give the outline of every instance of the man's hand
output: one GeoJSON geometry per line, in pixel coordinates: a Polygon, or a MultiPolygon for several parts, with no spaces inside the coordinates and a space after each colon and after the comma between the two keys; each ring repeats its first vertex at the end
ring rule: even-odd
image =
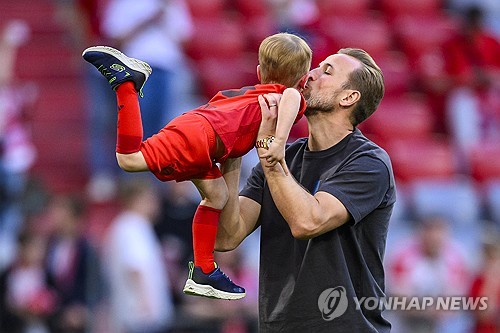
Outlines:
{"type": "Polygon", "coordinates": [[[258,98],[262,114],[262,119],[261,124],[259,130],[257,139],[259,139],[270,136],[274,136],[276,130],[276,126],[278,110],[278,106],[281,99],[281,95],[279,94],[274,93],[270,94],[260,95],[258,98]]]}
{"type": "Polygon", "coordinates": [[[288,175],[289,171],[284,158],[285,156],[285,142],[281,142],[275,139],[270,145],[268,150],[258,149],[258,154],[260,159],[266,159],[266,167],[274,167],[278,163],[281,165],[286,175],[288,175]]]}

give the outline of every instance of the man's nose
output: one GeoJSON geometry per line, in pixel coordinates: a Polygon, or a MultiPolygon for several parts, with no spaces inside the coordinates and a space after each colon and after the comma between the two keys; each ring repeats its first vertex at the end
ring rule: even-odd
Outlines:
{"type": "Polygon", "coordinates": [[[308,81],[310,80],[314,81],[315,80],[319,77],[319,68],[316,68],[312,70],[309,73],[308,77],[308,81]]]}

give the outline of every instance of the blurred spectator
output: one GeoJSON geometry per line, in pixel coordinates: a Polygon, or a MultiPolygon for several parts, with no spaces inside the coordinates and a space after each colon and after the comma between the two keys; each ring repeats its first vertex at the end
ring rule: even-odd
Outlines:
{"type": "Polygon", "coordinates": [[[56,294],[50,287],[47,282],[47,276],[43,265],[45,256],[46,244],[46,239],[32,232],[26,231],[19,235],[17,256],[10,268],[0,275],[0,331],[8,333],[49,333],[46,322],[49,316],[55,311],[57,304],[56,294]]]}
{"type": "Polygon", "coordinates": [[[273,11],[275,17],[278,22],[281,31],[286,31],[290,29],[299,31],[318,20],[320,14],[317,6],[315,0],[268,0],[268,2],[273,11]]]}
{"type": "Polygon", "coordinates": [[[54,229],[48,245],[46,265],[49,277],[57,293],[60,305],[57,312],[51,319],[51,333],[84,333],[90,324],[88,316],[91,311],[91,303],[95,304],[98,291],[96,287],[99,283],[99,267],[97,257],[93,247],[83,234],[83,217],[86,209],[83,202],[79,197],[62,195],[54,198],[48,209],[48,223],[52,224],[54,229]]]}
{"type": "MultiPolygon", "coordinates": [[[[101,74],[84,65],[83,72],[85,79],[86,97],[85,112],[89,126],[88,146],[89,158],[89,180],[87,186],[87,190],[90,200],[97,202],[109,201],[114,198],[117,188],[116,178],[120,171],[115,158],[116,128],[116,102],[114,94],[109,93],[109,84],[102,80],[101,74]]],[[[58,16],[70,34],[76,47],[82,51],[88,46],[97,45],[108,45],[106,39],[102,32],[102,16],[106,1],[98,0],[65,0],[58,2],[58,16]]]]}
{"type": "Polygon", "coordinates": [[[112,323],[113,327],[112,332],[141,333],[163,332],[170,323],[174,315],[174,311],[171,294],[169,288],[169,282],[160,245],[153,228],[153,222],[159,210],[159,198],[154,186],[144,178],[134,178],[125,183],[120,192],[120,200],[123,206],[121,213],[113,220],[104,243],[105,258],[104,266],[107,270],[109,280],[112,323]]]}
{"type": "Polygon", "coordinates": [[[155,231],[162,244],[169,276],[173,298],[176,305],[180,304],[184,294],[182,291],[184,287],[186,279],[186,262],[193,259],[192,233],[191,229],[193,217],[199,203],[198,194],[195,188],[191,182],[171,182],[162,184],[161,197],[161,209],[155,224],[155,231]]]}
{"type": "Polygon", "coordinates": [[[488,230],[483,240],[483,260],[479,271],[474,278],[469,296],[476,297],[488,297],[487,306],[486,310],[473,311],[474,327],[471,333],[496,333],[500,331],[500,241],[498,230],[488,230]]]}
{"type": "Polygon", "coordinates": [[[447,0],[446,3],[451,11],[459,12],[472,5],[480,7],[485,14],[485,27],[492,32],[500,39],[500,2],[496,0],[447,0]]]}
{"type": "Polygon", "coordinates": [[[191,227],[193,217],[199,203],[199,195],[194,185],[190,182],[169,182],[162,185],[161,210],[158,216],[158,223],[155,224],[155,230],[159,238],[163,240],[167,237],[176,237],[187,247],[183,252],[182,256],[185,259],[182,264],[185,271],[185,263],[193,258],[192,245],[192,234],[191,227]]]}
{"type": "Polygon", "coordinates": [[[36,152],[31,140],[30,134],[28,130],[25,111],[34,100],[34,94],[30,86],[17,82],[14,72],[16,64],[16,58],[18,49],[29,40],[30,29],[25,22],[20,20],[9,20],[3,25],[0,31],[0,65],[3,69],[0,73],[0,235],[7,233],[15,239],[22,222],[22,218],[18,202],[21,194],[24,190],[28,172],[35,160],[36,152]]]}
{"type": "Polygon", "coordinates": [[[459,151],[462,159],[467,159],[470,148],[482,140],[488,139],[499,140],[500,134],[500,41],[483,27],[483,11],[478,6],[471,6],[465,11],[462,20],[462,29],[452,38],[444,44],[444,52],[446,70],[451,79],[452,89],[448,96],[447,111],[448,126],[459,151]]]}
{"type": "MultiPolygon", "coordinates": [[[[461,248],[450,239],[448,221],[439,216],[423,217],[419,222],[418,232],[409,239],[404,241],[403,245],[395,248],[388,266],[388,294],[392,296],[411,297],[411,296],[424,297],[452,296],[465,295],[469,277],[468,268],[461,248]]],[[[460,314],[456,313],[439,311],[430,308],[425,310],[409,311],[403,311],[397,312],[397,320],[394,320],[394,331],[402,333],[438,333],[455,332],[448,327],[450,321],[460,324],[460,314]]]]}
{"type": "Polygon", "coordinates": [[[184,0],[145,0],[139,2],[135,0],[109,0],[104,12],[102,27],[105,36],[112,46],[116,47],[129,56],[140,59],[146,62],[152,67],[153,73],[143,91],[144,97],[140,100],[144,137],[149,137],[156,133],[170,120],[176,116],[172,111],[172,103],[175,99],[176,86],[180,86],[185,79],[182,75],[185,70],[186,66],[183,44],[188,41],[193,32],[193,27],[190,13],[184,0]]]}
{"type": "Polygon", "coordinates": [[[31,102],[29,92],[24,86],[17,84],[14,70],[17,51],[20,46],[27,42],[29,35],[29,29],[25,22],[18,20],[12,20],[7,23],[0,32],[0,64],[3,69],[0,74],[0,195],[2,199],[0,205],[0,220],[4,220],[5,216],[1,215],[6,211],[8,205],[14,201],[22,190],[26,179],[26,173],[33,164],[35,157],[35,150],[28,132],[23,112],[28,103],[31,102]]]}

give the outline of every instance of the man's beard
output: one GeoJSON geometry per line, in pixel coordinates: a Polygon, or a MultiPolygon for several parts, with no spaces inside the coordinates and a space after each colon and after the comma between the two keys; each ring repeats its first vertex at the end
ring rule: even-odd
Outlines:
{"type": "Polygon", "coordinates": [[[319,98],[316,96],[311,95],[311,93],[307,94],[306,98],[306,102],[307,108],[306,106],[305,116],[311,116],[322,113],[330,113],[334,112],[335,108],[335,101],[339,91],[336,91],[330,95],[326,99],[323,95],[323,98],[319,98]]]}

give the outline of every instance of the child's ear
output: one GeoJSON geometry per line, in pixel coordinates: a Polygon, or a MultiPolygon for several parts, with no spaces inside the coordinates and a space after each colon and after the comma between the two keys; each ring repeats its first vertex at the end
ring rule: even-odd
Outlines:
{"type": "Polygon", "coordinates": [[[259,82],[261,82],[261,77],[260,68],[260,64],[259,66],[258,64],[256,69],[257,75],[259,82]]]}

